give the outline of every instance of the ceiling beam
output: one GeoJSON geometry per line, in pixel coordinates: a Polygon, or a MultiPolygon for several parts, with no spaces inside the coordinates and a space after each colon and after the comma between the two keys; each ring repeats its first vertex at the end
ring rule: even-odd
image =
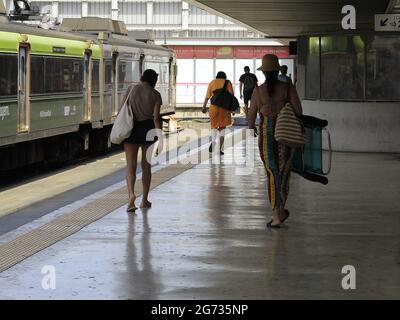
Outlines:
{"type": "Polygon", "coordinates": [[[265,33],[259,30],[258,30],[247,24],[223,13],[212,8],[198,1],[194,0],[183,0],[186,2],[206,11],[210,13],[221,17],[233,22],[234,23],[240,25],[249,30],[253,32],[259,33],[263,35],[267,35],[265,33]]]}
{"type": "Polygon", "coordinates": [[[205,10],[224,17],[244,27],[258,32],[275,39],[291,37],[295,37],[303,32],[310,31],[310,26],[323,32],[324,28],[341,30],[341,22],[343,17],[342,8],[345,5],[354,5],[356,8],[357,24],[369,28],[373,28],[375,14],[383,13],[387,10],[388,6],[395,7],[395,3],[399,3],[400,0],[375,0],[371,1],[361,0],[248,0],[187,0],[192,4],[200,7],[205,10]]]}

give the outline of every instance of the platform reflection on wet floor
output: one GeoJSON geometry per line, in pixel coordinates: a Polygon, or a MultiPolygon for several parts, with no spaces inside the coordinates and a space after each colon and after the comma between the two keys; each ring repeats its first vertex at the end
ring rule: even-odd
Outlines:
{"type": "MultiPolygon", "coordinates": [[[[256,156],[256,165],[252,173],[245,175],[235,174],[236,162],[232,161],[233,149],[227,149],[219,164],[203,163],[158,186],[150,195],[154,206],[146,211],[138,210],[135,215],[127,214],[122,207],[73,235],[42,251],[0,274],[0,298],[121,299],[249,299],[366,298],[400,298],[399,246],[400,242],[400,176],[399,159],[391,155],[351,154],[338,153],[334,155],[334,165],[328,186],[318,185],[293,175],[288,206],[292,213],[286,227],[279,230],[266,230],[265,225],[270,214],[266,193],[266,179],[261,161],[256,156]],[[356,267],[357,290],[342,289],[342,268],[345,264],[356,267]],[[54,266],[56,273],[56,290],[43,290],[43,266],[54,266]],[[385,168],[377,173],[376,168],[385,168]]],[[[244,148],[236,148],[235,152],[245,153],[244,148]]]]}

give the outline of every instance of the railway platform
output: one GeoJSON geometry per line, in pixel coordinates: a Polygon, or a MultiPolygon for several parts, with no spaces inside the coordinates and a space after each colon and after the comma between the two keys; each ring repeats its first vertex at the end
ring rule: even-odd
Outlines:
{"type": "MultiPolygon", "coordinates": [[[[224,156],[209,156],[199,164],[186,161],[155,166],[150,200],[154,203],[150,209],[138,209],[134,214],[126,212],[126,191],[122,173],[104,172],[104,176],[91,183],[85,181],[82,185],[27,206],[0,218],[0,299],[288,299],[331,298],[398,299],[400,292],[399,253],[400,226],[400,181],[399,156],[392,154],[371,154],[335,153],[330,181],[327,186],[316,184],[293,174],[289,204],[291,215],[284,228],[277,230],[266,230],[266,223],[270,214],[266,192],[266,180],[264,169],[255,150],[254,165],[249,171],[243,170],[249,153],[248,144],[253,141],[241,140],[226,149],[224,156]],[[356,290],[343,290],[343,267],[351,265],[356,269],[356,290]]],[[[46,185],[32,182],[31,191],[14,189],[14,202],[46,185]]],[[[99,172],[121,159],[122,154],[117,154],[111,161],[91,164],[90,170],[99,172]]],[[[199,154],[208,155],[208,145],[202,145],[188,154],[186,160],[199,154]]],[[[69,175],[65,174],[59,178],[68,184],[69,175]]]]}

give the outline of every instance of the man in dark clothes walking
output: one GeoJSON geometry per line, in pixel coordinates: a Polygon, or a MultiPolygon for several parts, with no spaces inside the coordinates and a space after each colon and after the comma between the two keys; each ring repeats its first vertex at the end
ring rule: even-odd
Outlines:
{"type": "Polygon", "coordinates": [[[250,101],[254,88],[257,86],[258,80],[254,73],[250,73],[250,69],[247,65],[244,68],[245,73],[241,75],[239,79],[240,85],[240,98],[244,100],[244,105],[245,103],[244,111],[247,119],[249,101],[250,101]]]}

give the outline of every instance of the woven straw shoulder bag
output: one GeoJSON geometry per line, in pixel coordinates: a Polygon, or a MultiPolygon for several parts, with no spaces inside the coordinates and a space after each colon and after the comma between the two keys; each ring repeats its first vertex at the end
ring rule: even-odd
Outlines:
{"type": "Polygon", "coordinates": [[[293,148],[299,148],[305,145],[305,131],[301,120],[296,115],[292,106],[288,101],[278,114],[275,128],[274,135],[275,140],[282,144],[287,145],[293,148]]]}

